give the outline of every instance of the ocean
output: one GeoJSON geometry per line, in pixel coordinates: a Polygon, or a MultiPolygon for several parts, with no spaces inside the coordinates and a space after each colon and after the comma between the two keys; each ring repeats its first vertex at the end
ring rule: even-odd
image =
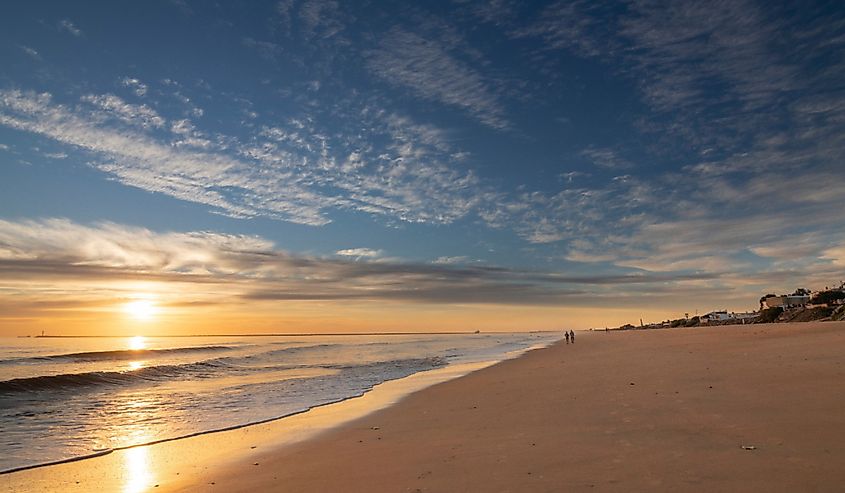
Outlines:
{"type": "Polygon", "coordinates": [[[325,336],[257,336],[38,338],[0,338],[0,472],[100,453],[123,448],[281,418],[319,406],[359,396],[381,383],[454,364],[502,360],[560,339],[560,333],[361,335],[325,336]]]}

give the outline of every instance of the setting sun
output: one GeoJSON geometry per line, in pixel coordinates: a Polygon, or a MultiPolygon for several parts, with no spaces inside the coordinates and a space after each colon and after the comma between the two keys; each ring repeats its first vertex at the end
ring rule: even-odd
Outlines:
{"type": "Polygon", "coordinates": [[[147,321],[153,318],[159,310],[158,306],[153,301],[145,299],[139,299],[126,303],[124,306],[124,311],[133,318],[140,321],[147,321]]]}

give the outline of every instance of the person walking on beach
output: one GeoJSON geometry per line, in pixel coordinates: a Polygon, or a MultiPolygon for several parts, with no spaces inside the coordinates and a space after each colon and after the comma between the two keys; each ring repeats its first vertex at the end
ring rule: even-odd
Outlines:
{"type": "Polygon", "coordinates": [[[574,345],[575,341],[575,336],[574,331],[570,330],[568,336],[568,340],[572,339],[571,340],[571,341],[574,345]]]}
{"type": "Polygon", "coordinates": [[[570,341],[570,334],[569,332],[565,332],[565,336],[566,342],[568,345],[570,341]]]}

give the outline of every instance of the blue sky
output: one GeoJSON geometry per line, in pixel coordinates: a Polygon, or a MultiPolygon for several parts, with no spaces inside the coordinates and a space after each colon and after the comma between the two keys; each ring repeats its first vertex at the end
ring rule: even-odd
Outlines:
{"type": "MultiPolygon", "coordinates": [[[[452,1],[419,4],[315,0],[236,3],[184,2],[16,2],[0,7],[0,255],[6,271],[45,277],[40,287],[7,281],[7,299],[42,303],[36,292],[53,281],[44,273],[93,264],[136,275],[168,275],[221,274],[256,280],[255,287],[235,294],[243,299],[339,299],[434,304],[494,302],[513,305],[648,306],[668,315],[697,308],[751,308],[762,292],[831,285],[845,275],[845,58],[845,8],[833,1],[783,5],[751,2],[570,2],[452,1]],[[351,269],[367,280],[366,289],[338,278],[329,293],[313,287],[308,280],[351,269]],[[311,266],[305,274],[255,261],[255,250],[311,266]],[[192,238],[190,248],[208,254],[184,264],[173,238],[192,238]],[[146,250],[122,239],[135,235],[149,238],[146,250]],[[214,265],[233,254],[239,258],[225,270],[214,265]],[[170,251],[170,256],[148,264],[137,260],[170,251]]],[[[70,304],[84,283],[62,285],[70,304]]]]}

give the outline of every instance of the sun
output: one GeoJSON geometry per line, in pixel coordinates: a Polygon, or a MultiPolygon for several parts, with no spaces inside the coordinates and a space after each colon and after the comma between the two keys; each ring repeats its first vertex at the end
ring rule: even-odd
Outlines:
{"type": "Polygon", "coordinates": [[[149,321],[155,316],[158,311],[158,306],[153,301],[145,299],[138,299],[126,303],[123,308],[125,312],[133,318],[140,321],[149,321]]]}

